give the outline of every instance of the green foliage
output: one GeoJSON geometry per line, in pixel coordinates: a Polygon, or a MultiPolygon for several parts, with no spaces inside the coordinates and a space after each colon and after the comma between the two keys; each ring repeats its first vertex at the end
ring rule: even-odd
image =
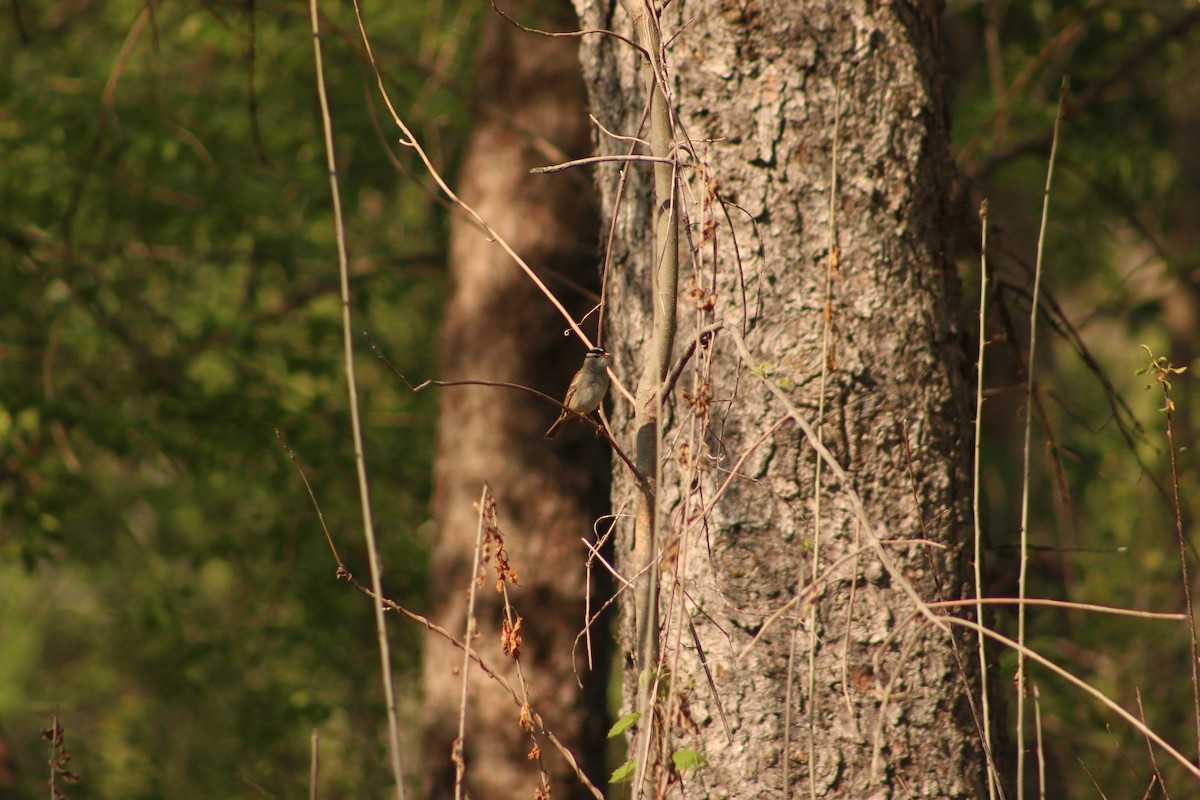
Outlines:
{"type": "MultiPolygon", "coordinates": [[[[684,772],[688,770],[698,768],[706,765],[706,760],[700,752],[690,748],[680,748],[672,752],[671,758],[674,769],[678,772],[684,772]]],[[[611,727],[607,735],[610,740],[620,736],[638,724],[641,715],[637,712],[632,712],[624,715],[611,727]]],[[[628,759],[614,770],[610,777],[610,783],[621,783],[628,782],[633,776],[636,770],[636,759],[628,759]]],[[[659,700],[666,700],[665,696],[659,700]]]]}
{"type": "Polygon", "coordinates": [[[625,783],[629,781],[633,778],[636,771],[637,762],[634,758],[623,763],[612,772],[609,782],[614,784],[625,783]]]}
{"type": "Polygon", "coordinates": [[[632,712],[624,715],[613,724],[607,734],[607,738],[611,739],[619,736],[638,723],[641,714],[637,712],[632,712]]]}
{"type": "MultiPolygon", "coordinates": [[[[341,322],[329,193],[317,108],[307,8],[293,4],[162,6],[84,1],[68,7],[17,4],[21,23],[0,33],[0,208],[0,297],[0,565],[0,720],[22,797],[43,791],[45,750],[37,735],[57,708],[81,781],[68,791],[72,798],[230,797],[257,785],[276,797],[306,793],[309,733],[322,730],[324,791],[328,796],[379,795],[387,779],[373,622],[366,599],[334,577],[335,565],[311,501],[281,440],[298,455],[349,570],[366,577],[341,360],[341,322]]],[[[421,376],[434,372],[446,212],[404,174],[411,156],[393,146],[390,120],[376,115],[349,5],[326,5],[325,59],[348,224],[356,330],[367,330],[400,368],[421,376]]],[[[418,600],[426,553],[416,531],[426,516],[433,435],[433,395],[414,397],[358,343],[367,454],[391,597],[418,600]]],[[[422,135],[466,128],[463,106],[419,68],[459,36],[415,2],[366,10],[395,100],[419,104],[422,135]]],[[[396,625],[393,652],[400,670],[415,668],[419,635],[396,625]]],[[[453,81],[464,65],[450,57],[438,82],[453,81]]],[[[447,139],[438,147],[452,167],[459,143],[447,139]]]]}
{"type": "Polygon", "coordinates": [[[698,768],[706,765],[706,760],[700,752],[693,749],[681,748],[672,753],[672,762],[675,769],[679,772],[684,772],[688,770],[698,768]]]}
{"type": "MultiPolygon", "coordinates": [[[[1070,76],[1070,90],[1051,195],[1042,284],[1053,300],[1041,308],[1031,461],[1029,595],[1159,611],[1184,610],[1171,481],[1179,480],[1185,522],[1199,514],[1196,465],[1180,460],[1178,476],[1172,476],[1161,405],[1135,374],[1146,367],[1144,348],[1185,367],[1197,357],[1194,268],[1200,260],[1194,236],[1197,183],[1194,156],[1194,111],[1200,87],[1196,79],[1198,14],[1187,3],[1097,3],[1041,0],[1022,4],[955,3],[948,18],[949,38],[960,52],[952,85],[954,132],[961,168],[991,209],[990,310],[982,473],[990,595],[1015,596],[1020,516],[1028,299],[1053,121],[1062,75],[1070,76]]],[[[1195,748],[1187,631],[1176,624],[1029,608],[1027,643],[1135,711],[1140,690],[1148,723],[1186,754],[1195,748]]],[[[1039,685],[1043,730],[1057,797],[1141,796],[1147,787],[1144,740],[1055,679],[1033,668],[1031,678],[1039,685]]],[[[1197,395],[1184,373],[1173,385],[1177,445],[1193,439],[1197,395]]],[[[1158,761],[1172,797],[1189,784],[1172,764],[1158,761]]],[[[995,622],[1005,633],[1016,634],[1015,612],[999,610],[995,622]]],[[[1016,658],[1005,653],[993,680],[1008,681],[1016,658]]],[[[978,272],[977,247],[961,264],[967,274],[978,272]]],[[[1195,577],[1195,546],[1188,544],[1190,568],[1195,577]]]]}

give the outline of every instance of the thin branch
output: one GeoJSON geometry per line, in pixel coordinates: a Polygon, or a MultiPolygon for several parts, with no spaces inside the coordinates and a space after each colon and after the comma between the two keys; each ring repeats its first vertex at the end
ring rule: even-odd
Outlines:
{"type": "Polygon", "coordinates": [[[319,729],[315,728],[311,731],[310,744],[310,763],[309,786],[309,800],[318,800],[319,758],[319,729]]]}
{"type": "MultiPolygon", "coordinates": [[[[976,620],[983,624],[982,531],[980,485],[984,368],[985,349],[987,341],[986,308],[988,279],[987,258],[988,203],[984,199],[979,210],[982,230],[980,255],[981,265],[978,336],[979,340],[976,370],[977,389],[976,396],[972,486],[974,560],[973,558],[976,607],[976,620]]],[[[989,800],[996,800],[998,772],[992,756],[991,717],[985,639],[981,634],[978,639],[982,720],[987,758],[987,771],[989,800]]]]}
{"type": "MultiPolygon", "coordinates": [[[[505,678],[488,665],[476,651],[458,640],[442,627],[421,615],[406,609],[388,598],[383,598],[383,602],[389,610],[396,612],[421,625],[431,632],[442,637],[453,646],[469,653],[469,657],[484,674],[507,692],[519,708],[525,705],[517,692],[505,678]]],[[[597,800],[605,800],[603,793],[590,781],[571,752],[546,725],[541,715],[529,705],[529,717],[536,727],[537,733],[545,737],[559,752],[568,766],[580,781],[597,800]]],[[[350,578],[355,589],[368,596],[372,596],[372,591],[350,578]]]]}
{"type": "Polygon", "coordinates": [[[932,601],[929,604],[932,609],[947,609],[983,605],[1015,605],[1019,604],[1097,613],[1151,620],[1177,622],[1186,621],[1186,615],[1172,612],[1151,612],[1125,608],[1043,598],[1019,598],[989,597],[991,598],[932,601]]]}
{"type": "MultiPolygon", "coordinates": [[[[484,535],[484,523],[489,493],[489,487],[485,481],[478,504],[477,532],[470,579],[464,638],[464,642],[469,643],[474,639],[477,627],[475,611],[477,591],[480,574],[484,535]]],[[[460,695],[458,735],[452,746],[452,757],[455,767],[455,780],[454,784],[455,800],[462,800],[466,764],[465,757],[466,718],[468,705],[470,654],[465,647],[461,672],[462,683],[460,695]]]]}
{"type": "MultiPolygon", "coordinates": [[[[883,749],[883,732],[888,718],[887,709],[902,674],[902,669],[897,669],[884,686],[879,698],[879,703],[873,740],[872,756],[869,771],[869,780],[872,784],[880,780],[881,756],[883,749]]],[[[897,660],[900,665],[910,663],[910,654],[918,642],[918,637],[912,636],[903,646],[897,660]]],[[[873,667],[876,677],[883,674],[881,659],[890,648],[883,646],[876,650],[873,660],[873,667]]],[[[897,632],[908,624],[907,621],[892,632],[897,632]]],[[[909,616],[909,621],[917,619],[917,614],[909,616]]],[[[886,645],[892,634],[889,634],[886,645]]]]}
{"type": "Polygon", "coordinates": [[[627,588],[633,588],[633,584],[622,576],[604,557],[596,546],[592,544],[584,537],[580,537],[580,539],[593,557],[601,562],[609,573],[627,588]]]}
{"type": "Polygon", "coordinates": [[[643,162],[675,164],[675,159],[632,154],[630,155],[611,155],[587,157],[553,165],[532,168],[528,171],[532,174],[545,174],[563,171],[577,167],[607,162],[643,162]]]}
{"type": "Polygon", "coordinates": [[[697,659],[702,667],[721,721],[726,738],[727,743],[732,745],[734,740],[724,707],[719,695],[712,672],[709,666],[705,652],[694,624],[691,619],[685,617],[697,655],[697,659]]]}
{"type": "MultiPolygon", "coordinates": [[[[332,538],[325,523],[319,503],[309,488],[310,496],[313,503],[337,564],[336,578],[345,580],[359,592],[373,599],[379,599],[388,610],[394,611],[424,626],[430,631],[442,637],[452,645],[469,653],[470,657],[486,676],[506,690],[519,708],[523,705],[520,697],[504,677],[488,666],[474,650],[455,639],[448,631],[424,617],[401,606],[388,598],[377,595],[357,581],[342,561],[332,543],[332,538]]],[[[529,713],[539,732],[552,743],[581,782],[597,800],[605,800],[603,795],[583,772],[574,756],[552,732],[546,729],[543,719],[530,706],[529,713]]],[[[296,465],[307,488],[309,483],[300,464],[296,461],[296,465]]]]}
{"type": "MultiPolygon", "coordinates": [[[[632,754],[636,764],[631,797],[642,800],[662,791],[654,772],[662,767],[657,754],[662,741],[654,724],[654,707],[661,675],[658,541],[660,530],[658,489],[662,484],[662,414],[666,376],[670,365],[677,324],[680,223],[677,160],[654,164],[653,259],[651,266],[652,330],[638,383],[634,422],[637,432],[636,461],[638,472],[648,478],[640,487],[634,529],[634,562],[639,573],[635,610],[636,663],[643,676],[637,688],[637,710],[642,716],[632,754]]],[[[621,0],[621,4],[632,23],[648,64],[649,126],[651,155],[672,160],[678,154],[676,131],[662,42],[661,17],[643,0],[621,0]]]]}
{"type": "MultiPolygon", "coordinates": [[[[1028,352],[1026,412],[1024,439],[1020,536],[1021,549],[1019,562],[1018,593],[1020,599],[1025,600],[1027,586],[1029,507],[1032,426],[1035,382],[1034,378],[1037,336],[1038,300],[1041,282],[1050,195],[1061,122],[1067,102],[1069,84],[1064,77],[1060,95],[1046,177],[1034,275],[1033,295],[1030,314],[1030,336],[1028,352]]],[[[1024,603],[1018,606],[1018,641],[1023,649],[1017,651],[1017,706],[1016,725],[1017,769],[1016,782],[1017,800],[1023,800],[1025,757],[1024,749],[1025,677],[1024,654],[1026,619],[1024,603]]]]}
{"type": "MultiPolygon", "coordinates": [[[[1154,750],[1148,737],[1146,743],[1149,759],[1155,774],[1155,778],[1158,782],[1162,789],[1165,800],[1169,800],[1169,794],[1167,793],[1166,784],[1157,761],[1154,750]]],[[[1146,725],[1146,717],[1141,694],[1140,688],[1135,688],[1135,694],[1141,721],[1146,725]]],[[[1149,788],[1144,796],[1148,796],[1149,788]]],[[[1150,786],[1153,787],[1153,779],[1150,786]]]]}
{"type": "MultiPolygon", "coordinates": [[[[395,366],[369,338],[373,350],[378,358],[383,361],[402,382],[415,394],[430,386],[439,387],[449,387],[473,385],[513,389],[534,395],[549,402],[570,413],[595,429],[597,436],[602,436],[631,472],[635,481],[640,484],[645,480],[632,461],[620,446],[606,424],[596,422],[587,414],[581,414],[573,409],[568,408],[563,402],[540,391],[521,384],[499,381],[471,380],[445,381],[429,379],[415,386],[395,366]]],[[[611,376],[611,366],[609,370],[611,376]]]]}
{"type": "Polygon", "coordinates": [[[1032,686],[1032,694],[1034,705],[1036,750],[1038,769],[1039,800],[1046,800],[1045,758],[1040,700],[1040,691],[1036,680],[1032,686]]]}
{"type": "Polygon", "coordinates": [[[1102,692],[1040,654],[997,632],[964,618],[947,616],[942,618],[949,624],[966,627],[981,633],[1015,651],[1022,653],[1025,658],[1036,662],[1086,693],[1119,716],[1147,738],[1166,752],[1190,774],[1200,780],[1200,768],[1149,727],[1102,692]]]}
{"type": "Polygon", "coordinates": [[[1075,12],[1075,16],[1068,20],[1060,31],[1045,42],[1039,52],[1031,58],[1023,71],[1001,95],[990,119],[959,152],[954,161],[959,164],[968,164],[983,144],[988,127],[992,125],[996,139],[1000,138],[998,128],[1002,129],[1004,121],[1007,117],[1013,102],[1051,59],[1075,39],[1088,20],[1099,8],[1098,4],[1089,9],[1075,12]]]}
{"type": "Polygon", "coordinates": [[[706,338],[723,328],[723,323],[718,322],[705,326],[699,331],[697,336],[690,340],[685,350],[676,361],[664,382],[664,395],[668,395],[672,392],[689,360],[694,353],[698,343],[706,343],[706,338]]]}
{"type": "Polygon", "coordinates": [[[376,598],[374,605],[376,628],[389,736],[390,759],[398,800],[405,800],[405,793],[398,719],[384,609],[380,561],[373,523],[357,392],[350,304],[348,260],[330,112],[324,81],[317,8],[317,0],[310,0],[309,4],[317,86],[321,110],[337,247],[342,311],[344,362],[364,538],[366,543],[373,591],[376,598]]]}
{"type": "Polygon", "coordinates": [[[633,136],[628,136],[615,133],[606,128],[594,115],[589,114],[589,118],[594,125],[603,133],[607,136],[615,140],[630,142],[640,144],[649,148],[649,143],[643,139],[633,136]]]}
{"type": "Polygon", "coordinates": [[[552,38],[576,38],[588,35],[602,35],[614,38],[630,46],[648,58],[646,50],[630,39],[618,33],[605,29],[595,29],[561,32],[546,31],[525,26],[506,13],[497,6],[494,0],[491,3],[493,9],[501,16],[515,26],[523,31],[552,38]]]}
{"type": "Polygon", "coordinates": [[[1178,456],[1174,431],[1174,402],[1170,396],[1170,375],[1182,372],[1184,368],[1172,368],[1169,362],[1161,358],[1152,360],[1149,370],[1157,372],[1157,380],[1161,387],[1165,403],[1163,409],[1165,416],[1165,434],[1168,448],[1175,530],[1179,547],[1181,580],[1188,622],[1190,675],[1193,693],[1193,713],[1198,750],[1200,750],[1200,678],[1198,674],[1198,650],[1195,614],[1187,558],[1187,538],[1182,517],[1182,502],[1180,488],[1178,456]]]}
{"type": "Polygon", "coordinates": [[[280,431],[276,429],[275,434],[295,466],[301,478],[313,504],[328,544],[338,566],[337,578],[349,574],[339,553],[338,552],[320,506],[304,469],[293,450],[284,442],[280,431]]]}
{"type": "MultiPolygon", "coordinates": [[[[396,110],[384,86],[382,76],[366,31],[360,3],[354,0],[354,7],[360,34],[381,95],[394,122],[403,135],[402,145],[411,149],[420,160],[433,180],[450,201],[468,215],[470,219],[484,231],[490,240],[499,245],[510,258],[527,276],[561,315],[571,329],[588,348],[594,346],[590,338],[586,335],[560,301],[528,264],[487,220],[454,192],[434,165],[415,135],[396,110]]],[[[613,385],[632,402],[634,397],[611,371],[613,385]]]]}
{"type": "Polygon", "coordinates": [[[768,428],[753,442],[747,447],[728,471],[726,477],[700,515],[702,519],[710,519],[719,501],[736,477],[748,477],[739,474],[739,470],[748,458],[765,442],[772,437],[779,428],[790,418],[785,414],[768,428]]]}
{"type": "MultiPolygon", "coordinates": [[[[950,644],[971,717],[976,729],[976,734],[984,748],[984,755],[990,772],[996,769],[993,754],[989,742],[982,713],[975,699],[964,656],[957,637],[950,636],[950,644]]],[[[921,510],[921,506],[907,423],[902,423],[903,432],[902,443],[908,465],[914,504],[922,533],[927,539],[929,534],[925,517],[921,510]]],[[[936,563],[933,559],[930,548],[926,547],[924,552],[934,582],[936,600],[946,600],[942,577],[936,563]]]]}
{"type": "MultiPolygon", "coordinates": [[[[822,362],[819,383],[816,434],[823,441],[822,426],[824,422],[828,380],[836,362],[837,327],[833,317],[833,290],[835,278],[840,274],[840,244],[837,212],[839,179],[838,167],[841,118],[841,72],[835,76],[835,101],[830,161],[829,220],[823,306],[824,310],[821,349],[822,362]]],[[[809,728],[808,755],[810,765],[816,761],[817,724],[816,677],[817,622],[816,609],[815,603],[807,609],[807,622],[810,633],[808,640],[808,680],[806,684],[809,728]]],[[[824,477],[823,462],[818,456],[814,464],[814,499],[810,582],[815,582],[819,576],[824,477]]],[[[790,753],[790,743],[793,681],[795,674],[794,661],[799,638],[800,610],[798,605],[793,621],[790,636],[785,702],[784,751],[790,753]]],[[[809,769],[809,793],[812,800],[817,798],[816,770],[809,769]]],[[[790,798],[790,782],[788,778],[788,762],[784,764],[784,798],[790,798]]],[[[804,569],[799,569],[797,577],[797,590],[804,584],[804,569]]]]}
{"type": "MultiPolygon", "coordinates": [[[[624,191],[630,171],[624,167],[619,170],[617,186],[613,194],[613,206],[609,228],[603,248],[603,262],[601,268],[601,279],[602,295],[609,284],[610,271],[618,225],[622,212],[622,206],[626,196],[624,191]]],[[[605,314],[605,308],[601,307],[597,323],[597,338],[602,339],[604,330],[605,314]]],[[[627,154],[632,155],[637,146],[642,140],[630,136],[627,154]]],[[[638,130],[643,129],[650,109],[644,109],[639,120],[638,130]]]]}
{"type": "Polygon", "coordinates": [[[507,382],[475,380],[443,381],[430,379],[415,387],[411,387],[414,394],[430,386],[447,387],[470,385],[488,386],[515,389],[535,395],[548,401],[569,412],[574,416],[594,428],[597,435],[603,437],[631,472],[635,482],[641,484],[646,479],[639,472],[632,461],[619,445],[606,425],[594,421],[590,416],[569,408],[561,402],[535,389],[519,384],[507,382]]]}

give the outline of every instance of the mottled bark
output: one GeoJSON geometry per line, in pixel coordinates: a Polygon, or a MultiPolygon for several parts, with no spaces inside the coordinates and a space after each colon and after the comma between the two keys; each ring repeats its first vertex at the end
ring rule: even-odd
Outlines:
{"type": "MultiPolygon", "coordinates": [[[[579,540],[607,506],[607,462],[603,446],[576,424],[551,443],[541,437],[559,410],[532,395],[508,389],[473,386],[442,389],[434,507],[436,525],[431,582],[432,618],[461,638],[477,524],[476,503],[485,480],[493,487],[510,557],[522,585],[510,593],[525,626],[522,660],[533,703],[554,733],[568,744],[595,780],[602,780],[606,725],[604,685],[608,656],[603,635],[594,636],[597,672],[589,674],[583,657],[578,669],[587,689],[578,689],[571,648],[584,620],[585,551],[579,540]]],[[[597,301],[580,287],[598,293],[596,212],[592,187],[582,173],[530,176],[529,168],[588,153],[588,124],[575,42],[526,34],[489,11],[477,53],[476,120],[459,182],[460,192],[514,247],[575,313],[585,311],[597,301]]],[[[461,215],[453,223],[450,264],[452,285],[443,337],[442,378],[450,379],[517,382],[559,397],[582,360],[583,347],[561,335],[566,326],[520,268],[461,215]]],[[[472,676],[465,751],[468,792],[479,798],[531,798],[538,783],[537,765],[526,757],[532,742],[518,724],[518,710],[509,695],[475,671],[472,676]]],[[[425,710],[425,797],[453,798],[454,767],[449,756],[458,730],[461,653],[430,636],[424,658],[425,710]]],[[[479,652],[518,686],[515,670],[499,650],[500,602],[491,572],[479,593],[479,652]]],[[[506,4],[504,9],[528,25],[569,29],[574,21],[566,4],[532,1],[506,4]]],[[[551,771],[555,798],[587,797],[558,754],[542,741],[543,761],[551,771]]]]}
{"type": "MultiPolygon", "coordinates": [[[[698,349],[667,404],[658,503],[663,575],[663,655],[673,690],[664,702],[670,724],[667,751],[697,748],[708,764],[682,776],[693,792],[712,797],[773,797],[792,796],[961,798],[986,796],[979,732],[967,698],[974,689],[974,644],[958,642],[920,616],[900,583],[907,580],[925,600],[966,597],[970,440],[969,367],[957,325],[958,282],[947,254],[950,162],[940,63],[939,2],[686,2],[674,0],[662,20],[670,87],[679,116],[679,133],[703,168],[683,172],[691,263],[680,275],[679,355],[713,319],[745,336],[755,361],[744,363],[726,332],[698,349]],[[762,375],[784,390],[850,474],[850,487],[824,468],[818,502],[814,449],[763,386],[762,375]],[[872,552],[848,497],[860,495],[873,525],[889,539],[933,542],[885,544],[899,571],[890,574],[872,552]],[[809,585],[813,601],[777,620],[746,650],[773,613],[809,585]],[[730,742],[689,627],[693,625],[731,730],[730,742]],[[882,713],[878,771],[870,769],[882,713]]],[[[609,284],[606,339],[619,375],[633,382],[650,348],[653,203],[649,169],[634,165],[618,207],[616,167],[598,170],[606,223],[616,215],[609,284]]],[[[611,132],[639,134],[650,71],[631,47],[609,36],[587,38],[582,55],[594,113],[611,132]]],[[[612,2],[578,2],[584,28],[610,28],[633,37],[626,15],[612,2]]],[[[614,417],[623,441],[632,442],[634,419],[629,403],[616,402],[614,417]]],[[[633,507],[636,488],[619,470],[613,505],[633,507]]],[[[621,528],[617,558],[627,570],[634,545],[631,524],[621,528]]],[[[600,137],[603,152],[625,152],[628,143],[600,137]]],[[[634,649],[627,610],[621,642],[627,653],[634,649]]]]}

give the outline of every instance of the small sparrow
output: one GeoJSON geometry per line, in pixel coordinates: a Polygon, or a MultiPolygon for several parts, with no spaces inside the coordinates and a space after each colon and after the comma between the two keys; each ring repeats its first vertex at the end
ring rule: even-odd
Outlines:
{"type": "Polygon", "coordinates": [[[555,422],[545,434],[545,439],[554,439],[560,430],[574,414],[586,415],[596,410],[602,402],[608,390],[610,381],[607,371],[611,357],[609,353],[600,348],[592,348],[587,352],[583,365],[573,378],[568,388],[563,403],[565,407],[555,422]]]}

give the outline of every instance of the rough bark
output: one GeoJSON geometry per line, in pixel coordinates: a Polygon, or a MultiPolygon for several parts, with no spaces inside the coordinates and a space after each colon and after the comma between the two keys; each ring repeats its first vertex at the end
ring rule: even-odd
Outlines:
{"type": "MultiPolygon", "coordinates": [[[[666,408],[660,510],[664,660],[670,672],[668,753],[683,747],[701,750],[708,765],[682,775],[684,783],[710,797],[779,797],[785,794],[822,797],[985,797],[980,737],[966,697],[974,688],[975,650],[929,624],[898,584],[908,580],[925,600],[964,597],[968,564],[970,420],[968,369],[957,324],[958,282],[946,251],[950,162],[940,65],[939,2],[688,2],[673,0],[663,20],[667,67],[681,134],[705,168],[684,172],[692,265],[683,270],[678,355],[712,319],[745,336],[756,363],[743,362],[725,331],[697,350],[666,408]],[[764,373],[815,424],[819,418],[824,442],[850,474],[850,487],[824,468],[818,504],[814,450],[790,420],[784,407],[763,389],[764,373]],[[926,539],[933,545],[887,544],[900,571],[891,575],[869,549],[851,506],[850,490],[862,497],[872,523],[890,539],[926,539]],[[815,579],[814,602],[762,629],[770,616],[815,579]],[[689,625],[693,625],[733,736],[729,742],[689,625]],[[880,770],[872,776],[873,738],[882,713],[880,770]],[[736,472],[716,507],[702,515],[731,473],[736,472]],[[835,127],[838,132],[836,192],[832,182],[835,127]],[[831,338],[825,343],[827,284],[831,338]]],[[[634,164],[618,205],[616,168],[598,171],[606,226],[616,214],[607,301],[608,342],[618,374],[634,381],[650,345],[653,204],[648,169],[634,164]]],[[[649,71],[633,48],[609,36],[587,38],[582,55],[594,113],[609,131],[639,134],[649,71]]],[[[634,33],[615,2],[577,0],[583,27],[634,33]]],[[[626,443],[633,440],[633,409],[618,400],[614,423],[626,443]]],[[[633,506],[636,487],[622,476],[614,489],[614,507],[633,506]]],[[[618,539],[618,560],[628,568],[634,544],[629,524],[618,539]]],[[[628,143],[600,137],[603,152],[624,153],[628,143]]],[[[633,649],[627,608],[621,645],[633,649]]]]}
{"type": "MultiPolygon", "coordinates": [[[[510,593],[525,626],[522,660],[533,703],[556,735],[570,746],[594,780],[602,780],[606,725],[604,679],[609,657],[603,636],[594,637],[597,673],[589,674],[583,657],[578,669],[587,689],[579,690],[572,661],[574,639],[584,623],[585,552],[578,538],[591,533],[593,521],[605,510],[608,480],[604,447],[576,425],[551,443],[541,437],[559,410],[525,393],[489,386],[442,388],[434,506],[436,528],[431,579],[432,619],[462,637],[477,521],[476,503],[485,480],[493,487],[507,548],[522,585],[510,593]]],[[[587,311],[597,300],[579,287],[598,293],[595,252],[596,212],[591,185],[579,174],[530,176],[531,167],[586,154],[590,146],[575,42],[526,34],[489,11],[478,48],[475,122],[459,185],[461,196],[493,224],[574,312],[587,311]]],[[[582,359],[583,347],[561,335],[566,325],[514,263],[461,215],[453,222],[450,261],[452,287],[443,334],[442,373],[443,379],[508,381],[560,397],[582,359]]],[[[518,710],[509,695],[475,671],[472,675],[465,750],[468,792],[480,798],[531,798],[538,783],[537,765],[529,760],[530,738],[518,725],[518,710]]],[[[449,756],[458,730],[461,653],[431,636],[424,654],[425,714],[425,797],[453,798],[454,767],[449,756]]],[[[515,672],[500,651],[500,602],[491,572],[479,591],[477,651],[518,686],[515,672]]],[[[567,5],[531,0],[504,6],[525,24],[568,29],[574,22],[567,5]]],[[[542,741],[543,761],[550,768],[555,798],[589,797],[552,747],[542,741]]]]}

